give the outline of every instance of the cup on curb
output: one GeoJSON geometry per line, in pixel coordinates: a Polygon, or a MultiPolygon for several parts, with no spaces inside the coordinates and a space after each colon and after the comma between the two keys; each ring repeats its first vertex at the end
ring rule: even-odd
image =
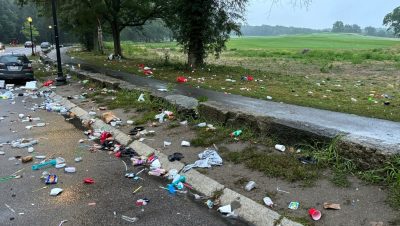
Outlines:
{"type": "Polygon", "coordinates": [[[256,187],[256,183],[253,181],[249,181],[245,187],[246,192],[247,191],[250,191],[256,187]]]}
{"type": "Polygon", "coordinates": [[[276,144],[275,147],[275,149],[280,151],[283,152],[287,149],[286,148],[284,145],[276,144]]]}
{"type": "Polygon", "coordinates": [[[321,217],[322,215],[320,211],[314,208],[312,208],[308,210],[309,214],[313,220],[318,221],[321,217]]]}
{"type": "Polygon", "coordinates": [[[110,122],[111,126],[115,127],[117,124],[117,122],[113,121],[110,122]]]}

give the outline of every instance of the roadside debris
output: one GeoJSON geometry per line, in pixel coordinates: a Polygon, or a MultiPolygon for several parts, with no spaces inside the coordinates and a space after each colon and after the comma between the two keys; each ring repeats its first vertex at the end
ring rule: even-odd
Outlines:
{"type": "Polygon", "coordinates": [[[320,219],[322,216],[321,212],[318,210],[314,208],[310,208],[308,212],[312,219],[316,221],[320,220],[320,219]]]}
{"type": "Polygon", "coordinates": [[[130,217],[123,215],[122,214],[121,218],[126,221],[133,223],[139,220],[138,219],[137,217],[130,217]]]}
{"type": "Polygon", "coordinates": [[[290,202],[289,206],[288,207],[289,209],[296,210],[298,209],[300,204],[298,203],[300,202],[290,202]]]}
{"type": "Polygon", "coordinates": [[[250,181],[246,184],[245,189],[246,191],[250,191],[256,187],[256,183],[254,181],[250,181]]]}
{"type": "Polygon", "coordinates": [[[54,188],[50,191],[50,195],[53,196],[58,196],[61,192],[62,194],[63,189],[59,188],[54,188]]]}
{"type": "Polygon", "coordinates": [[[285,152],[286,148],[284,145],[276,144],[275,147],[275,149],[281,151],[281,152],[285,152]]]}
{"type": "Polygon", "coordinates": [[[265,205],[271,207],[269,208],[273,208],[274,203],[273,202],[270,197],[265,197],[264,196],[263,201],[265,205]]]}
{"type": "Polygon", "coordinates": [[[329,202],[325,202],[323,205],[324,209],[327,209],[340,210],[341,208],[340,204],[331,203],[329,202]]]}
{"type": "Polygon", "coordinates": [[[221,166],[223,162],[222,158],[219,155],[216,150],[208,149],[210,150],[206,150],[198,155],[200,159],[201,160],[197,160],[195,163],[186,165],[182,170],[184,172],[186,172],[193,168],[210,168],[213,166],[221,166]]]}

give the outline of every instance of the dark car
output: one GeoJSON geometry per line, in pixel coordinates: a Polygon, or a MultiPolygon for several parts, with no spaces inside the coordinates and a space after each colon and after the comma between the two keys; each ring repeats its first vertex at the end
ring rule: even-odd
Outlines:
{"type": "Polygon", "coordinates": [[[26,41],[24,45],[25,48],[31,48],[33,44],[32,41],[26,41]]]}
{"type": "Polygon", "coordinates": [[[5,50],[5,45],[4,44],[0,42],[0,50],[5,50]]]}
{"type": "Polygon", "coordinates": [[[34,80],[34,73],[31,62],[29,60],[24,54],[9,54],[7,55],[1,55],[0,58],[0,80],[13,81],[13,82],[20,81],[30,81],[34,80]]]}

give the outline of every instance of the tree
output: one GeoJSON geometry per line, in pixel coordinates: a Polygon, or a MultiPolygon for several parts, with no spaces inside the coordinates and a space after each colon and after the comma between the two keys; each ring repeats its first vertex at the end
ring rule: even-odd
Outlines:
{"type": "Polygon", "coordinates": [[[352,29],[351,28],[352,32],[353,33],[361,33],[362,31],[361,27],[359,25],[355,24],[351,25],[352,29]]]}
{"type": "Polygon", "coordinates": [[[377,34],[377,32],[376,28],[375,28],[371,26],[367,26],[369,27],[365,27],[364,30],[366,35],[371,36],[376,36],[377,34]]]}
{"type": "Polygon", "coordinates": [[[96,14],[102,17],[108,24],[111,31],[113,37],[114,49],[114,54],[116,55],[123,56],[121,46],[121,40],[120,35],[122,30],[126,27],[132,27],[143,26],[147,21],[157,17],[164,5],[164,1],[160,0],[115,0],[85,0],[92,6],[89,8],[93,9],[96,14]]]}
{"type": "Polygon", "coordinates": [[[168,26],[171,28],[178,43],[182,45],[188,57],[188,64],[196,67],[204,64],[204,60],[208,53],[213,53],[218,57],[221,51],[225,48],[225,44],[229,38],[232,32],[240,35],[240,26],[238,21],[242,20],[247,0],[234,0],[230,1],[226,0],[176,0],[174,1],[169,1],[169,10],[165,19],[168,26]]]}
{"type": "Polygon", "coordinates": [[[342,21],[337,21],[333,24],[332,31],[333,32],[344,32],[344,25],[342,21]]]}
{"type": "Polygon", "coordinates": [[[39,36],[39,32],[36,27],[32,24],[30,29],[30,25],[28,21],[25,21],[24,25],[23,26],[21,31],[24,36],[27,40],[30,40],[31,28],[32,30],[32,31],[33,40],[30,41],[34,42],[32,41],[37,41],[37,39],[40,35],[39,36]]]}
{"type": "Polygon", "coordinates": [[[389,26],[388,30],[392,30],[397,37],[400,36],[400,7],[396,7],[392,12],[387,14],[384,18],[383,23],[383,25],[388,26],[389,26]]]}

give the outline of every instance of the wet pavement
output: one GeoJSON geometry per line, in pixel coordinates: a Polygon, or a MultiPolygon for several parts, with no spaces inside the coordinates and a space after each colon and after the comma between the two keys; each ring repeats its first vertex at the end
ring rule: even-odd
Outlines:
{"type": "MultiPolygon", "coordinates": [[[[5,154],[0,156],[0,178],[6,177],[18,171],[22,178],[0,181],[0,225],[59,225],[61,221],[68,220],[62,225],[122,225],[129,224],[152,225],[246,225],[240,222],[230,221],[222,217],[214,210],[207,209],[203,203],[193,201],[192,196],[179,194],[174,197],[158,187],[168,184],[163,179],[142,174],[143,179],[138,182],[125,178],[125,166],[121,159],[116,158],[106,152],[89,152],[87,146],[91,144],[88,140],[81,144],[77,141],[87,138],[82,131],[76,128],[73,124],[79,125],[79,122],[72,123],[66,121],[64,117],[56,113],[42,110],[32,111],[31,106],[42,103],[43,99],[33,99],[29,97],[16,97],[15,100],[0,100],[0,117],[5,117],[0,122],[0,143],[22,138],[33,138],[39,141],[33,153],[29,153],[27,148],[17,149],[5,144],[0,148],[5,154]],[[43,170],[34,171],[30,168],[40,160],[24,164],[19,160],[12,157],[28,155],[38,156],[43,154],[48,158],[61,157],[65,159],[68,166],[76,167],[77,172],[72,174],[65,173],[63,169],[47,168],[43,170]],[[47,123],[46,127],[35,127],[29,130],[24,127],[37,123],[24,122],[18,117],[20,113],[41,118],[41,122],[47,123]],[[59,179],[57,185],[46,186],[40,177],[44,170],[57,175],[59,179]],[[136,199],[147,198],[151,201],[146,207],[135,207],[136,199]],[[57,187],[64,190],[59,196],[55,197],[49,195],[51,189],[57,187]],[[131,223],[122,219],[122,215],[138,218],[136,223],[131,223]],[[82,179],[90,176],[95,180],[95,184],[83,184],[82,179]],[[139,186],[143,187],[137,194],[131,192],[139,186]],[[83,157],[83,162],[74,162],[75,157],[83,157]]],[[[136,172],[141,169],[131,167],[127,159],[123,159],[128,163],[128,171],[136,172]]]]}
{"type": "MultiPolygon", "coordinates": [[[[237,95],[226,94],[219,92],[197,88],[183,84],[177,84],[174,88],[174,92],[169,93],[186,95],[193,97],[207,97],[209,101],[215,101],[223,105],[229,109],[234,109],[261,116],[271,117],[277,122],[287,126],[311,132],[322,136],[333,137],[339,134],[345,135],[344,139],[365,146],[379,149],[391,154],[400,153],[400,123],[384,120],[365,117],[349,114],[305,107],[250,98],[237,95]]],[[[123,80],[141,87],[145,87],[155,91],[158,89],[168,87],[168,82],[158,80],[135,75],[128,73],[107,69],[103,67],[93,66],[86,63],[80,60],[72,59],[66,55],[66,48],[62,48],[62,59],[65,64],[80,64],[82,69],[106,74],[109,76],[123,80]]],[[[54,51],[48,55],[54,59],[54,51]]]]}

